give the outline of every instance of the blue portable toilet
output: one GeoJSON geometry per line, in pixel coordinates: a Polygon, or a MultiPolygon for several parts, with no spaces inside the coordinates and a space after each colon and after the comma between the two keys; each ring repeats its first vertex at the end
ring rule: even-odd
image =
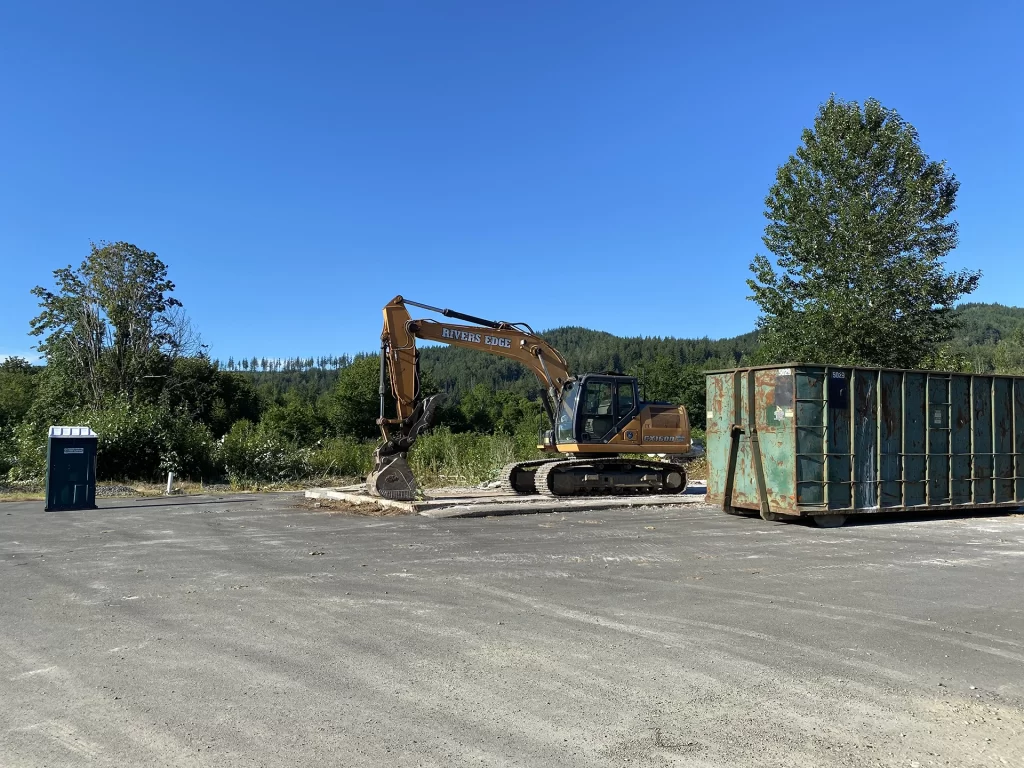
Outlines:
{"type": "Polygon", "coordinates": [[[46,494],[45,511],[60,510],[96,509],[95,499],[96,489],[96,468],[98,435],[88,427],[51,426],[48,434],[45,490],[46,494]]]}

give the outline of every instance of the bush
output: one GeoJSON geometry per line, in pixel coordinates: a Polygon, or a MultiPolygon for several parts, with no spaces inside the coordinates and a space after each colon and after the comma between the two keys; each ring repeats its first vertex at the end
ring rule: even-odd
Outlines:
{"type": "MultiPolygon", "coordinates": [[[[97,451],[97,476],[99,480],[123,479],[158,480],[168,471],[194,480],[219,474],[215,461],[215,445],[207,427],[181,414],[172,414],[152,405],[134,403],[120,398],[103,409],[82,409],[65,417],[64,423],[91,427],[99,436],[97,451]]],[[[27,419],[15,429],[6,449],[0,444],[0,469],[9,462],[8,475],[11,480],[41,479],[45,474],[47,427],[27,419]]]]}
{"type": "Polygon", "coordinates": [[[75,425],[90,426],[99,436],[97,454],[97,480],[128,479],[157,480],[160,475],[164,440],[162,414],[155,406],[136,404],[124,399],[118,399],[105,408],[80,412],[72,421],[75,425]]]}
{"type": "Polygon", "coordinates": [[[181,416],[166,420],[162,430],[160,469],[162,473],[174,472],[176,476],[193,480],[213,477],[222,474],[216,462],[216,445],[209,429],[206,425],[181,416]]]}
{"type": "Polygon", "coordinates": [[[316,475],[326,477],[364,476],[372,469],[372,455],[376,444],[369,442],[362,442],[349,438],[338,438],[324,441],[312,450],[310,456],[311,468],[316,475]]]}
{"type": "Polygon", "coordinates": [[[10,460],[12,465],[8,471],[8,478],[13,481],[41,480],[45,475],[47,427],[39,427],[31,421],[27,420],[17,426],[12,434],[10,460]]]}
{"type": "Polygon", "coordinates": [[[16,447],[13,428],[0,427],[0,484],[15,464],[16,460],[16,447]]]}
{"type": "Polygon", "coordinates": [[[296,479],[307,476],[310,470],[309,450],[296,448],[279,436],[266,432],[246,419],[236,422],[222,440],[219,451],[219,459],[232,483],[239,485],[257,485],[296,479]]]}

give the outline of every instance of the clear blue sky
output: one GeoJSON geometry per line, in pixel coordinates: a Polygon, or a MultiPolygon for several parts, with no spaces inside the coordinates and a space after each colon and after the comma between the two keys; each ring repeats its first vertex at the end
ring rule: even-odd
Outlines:
{"type": "Polygon", "coordinates": [[[757,314],[744,283],[763,228],[763,199],[775,175],[830,92],[852,101],[875,97],[913,122],[930,157],[947,160],[962,184],[958,201],[962,241],[949,266],[980,268],[986,273],[975,300],[1024,305],[1024,85],[1024,13],[1019,2],[694,3],[672,2],[187,2],[38,2],[0,5],[0,354],[26,353],[36,341],[25,334],[36,309],[30,287],[49,282],[53,268],[81,262],[91,240],[126,240],[158,253],[169,266],[180,297],[216,357],[316,355],[375,349],[382,305],[395,294],[496,319],[528,322],[539,329],[574,323],[625,335],[728,336],[752,329],[757,314]]]}

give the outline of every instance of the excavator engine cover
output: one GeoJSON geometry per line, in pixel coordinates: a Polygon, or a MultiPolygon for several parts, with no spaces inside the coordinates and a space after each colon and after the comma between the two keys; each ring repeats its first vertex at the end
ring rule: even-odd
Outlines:
{"type": "Polygon", "coordinates": [[[378,459],[378,465],[367,477],[367,489],[371,495],[394,500],[410,501],[415,499],[417,488],[416,481],[407,461],[407,455],[402,452],[378,459]]]}

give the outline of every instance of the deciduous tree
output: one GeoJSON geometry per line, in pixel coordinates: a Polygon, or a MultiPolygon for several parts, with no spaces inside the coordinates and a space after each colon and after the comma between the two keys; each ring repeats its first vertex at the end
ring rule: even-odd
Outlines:
{"type": "Polygon", "coordinates": [[[765,362],[797,361],[915,368],[936,357],[936,351],[950,338],[956,322],[950,312],[955,301],[976,288],[981,273],[972,271],[946,272],[943,259],[957,244],[957,224],[952,218],[959,183],[943,162],[931,161],[921,149],[917,131],[898,114],[871,98],[862,105],[831,98],[820,108],[812,127],[804,130],[801,145],[779,170],[766,200],[764,244],[775,257],[775,264],[764,254],[754,258],[749,285],[761,310],[759,357],[765,362]]]}

